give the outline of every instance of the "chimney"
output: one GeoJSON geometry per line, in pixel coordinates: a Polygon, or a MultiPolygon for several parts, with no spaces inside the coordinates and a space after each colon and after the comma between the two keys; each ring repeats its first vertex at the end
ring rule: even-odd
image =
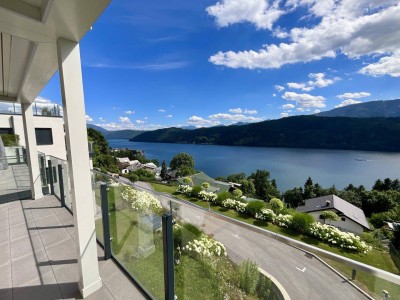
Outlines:
{"type": "Polygon", "coordinates": [[[330,200],[326,200],[326,206],[329,207],[330,205],[330,200]]]}

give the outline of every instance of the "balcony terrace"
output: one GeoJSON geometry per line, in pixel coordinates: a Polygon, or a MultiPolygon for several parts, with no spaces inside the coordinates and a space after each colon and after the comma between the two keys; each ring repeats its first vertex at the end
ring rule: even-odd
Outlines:
{"type": "MultiPolygon", "coordinates": [[[[18,300],[27,299],[31,300],[40,299],[81,299],[78,283],[79,279],[79,272],[77,264],[77,250],[75,230],[73,223],[73,217],[67,209],[60,206],[59,200],[53,196],[48,195],[38,200],[22,200],[0,204],[0,274],[1,278],[0,285],[0,299],[4,300],[13,299],[18,300]]],[[[102,248],[97,246],[100,273],[103,287],[85,299],[146,299],[140,291],[112,260],[104,260],[104,254],[102,248]]]]}

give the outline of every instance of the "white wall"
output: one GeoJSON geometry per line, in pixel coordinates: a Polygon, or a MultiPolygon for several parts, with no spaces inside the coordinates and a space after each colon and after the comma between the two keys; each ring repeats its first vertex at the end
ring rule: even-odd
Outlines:
{"type": "MultiPolygon", "coordinates": [[[[63,118],[57,117],[34,116],[34,124],[35,128],[52,128],[53,144],[51,145],[38,145],[37,150],[46,154],[46,155],[50,155],[66,160],[66,149],[65,142],[64,123],[63,118]]],[[[20,115],[0,115],[0,128],[14,128],[14,133],[19,135],[19,141],[20,145],[25,147],[25,136],[24,134],[22,116],[20,115]]]]}
{"type": "MultiPolygon", "coordinates": [[[[326,224],[332,225],[338,228],[343,231],[353,232],[353,233],[357,234],[361,234],[364,230],[362,226],[350,219],[344,216],[345,220],[346,221],[336,221],[326,220],[326,224]]],[[[315,212],[310,212],[309,214],[313,216],[315,220],[323,224],[324,220],[319,218],[323,211],[317,211],[315,212]]],[[[331,211],[333,211],[337,212],[339,211],[333,210],[331,211]]]]}

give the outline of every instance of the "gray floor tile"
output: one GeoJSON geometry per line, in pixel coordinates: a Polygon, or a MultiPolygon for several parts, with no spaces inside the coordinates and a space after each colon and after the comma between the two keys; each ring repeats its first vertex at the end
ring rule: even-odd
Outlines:
{"type": "Polygon", "coordinates": [[[0,299],[5,300],[12,300],[12,288],[0,288],[0,299]]]}
{"type": "MultiPolygon", "coordinates": [[[[11,263],[10,263],[0,266],[0,272],[1,276],[0,285],[0,290],[5,289],[12,288],[11,266],[11,263]]],[[[2,299],[1,297],[0,299],[2,299]]]]}
{"type": "Polygon", "coordinates": [[[24,223],[14,226],[11,228],[10,229],[10,241],[12,242],[16,240],[18,240],[22,238],[27,238],[28,236],[28,231],[25,221],[24,223]]]}

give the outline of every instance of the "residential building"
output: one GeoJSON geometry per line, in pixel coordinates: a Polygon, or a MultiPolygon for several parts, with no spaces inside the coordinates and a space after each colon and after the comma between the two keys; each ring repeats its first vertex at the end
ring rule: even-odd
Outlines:
{"type": "Polygon", "coordinates": [[[343,231],[347,231],[359,234],[363,233],[366,230],[371,230],[363,210],[357,207],[335,195],[327,195],[329,196],[324,196],[310,199],[306,200],[305,205],[297,208],[296,210],[300,212],[304,212],[308,213],[313,216],[315,220],[320,222],[329,224],[334,226],[338,228],[343,231]],[[333,211],[339,216],[340,220],[336,221],[329,220],[325,220],[321,217],[321,213],[325,211],[333,211]]]}

